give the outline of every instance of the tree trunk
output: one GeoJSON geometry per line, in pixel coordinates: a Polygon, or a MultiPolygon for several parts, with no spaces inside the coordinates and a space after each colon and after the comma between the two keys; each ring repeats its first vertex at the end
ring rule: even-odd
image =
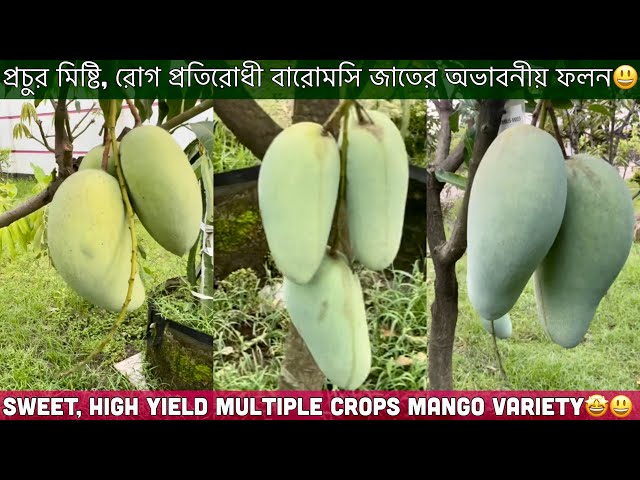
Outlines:
{"type": "MultiPolygon", "coordinates": [[[[316,364],[304,341],[291,322],[285,348],[285,354],[279,379],[279,390],[321,390],[325,381],[325,376],[316,364]]],[[[292,124],[306,121],[323,124],[338,104],[339,100],[295,100],[292,124]]]]}
{"type": "MultiPolygon", "coordinates": [[[[442,168],[450,172],[458,168],[459,163],[452,160],[457,149],[445,159],[446,152],[442,152],[436,164],[427,169],[427,238],[435,273],[435,297],[431,306],[431,324],[429,338],[429,363],[428,367],[429,385],[430,390],[453,390],[452,360],[458,309],[458,283],[455,270],[456,264],[466,250],[466,230],[469,195],[477,168],[488,147],[496,137],[504,109],[504,100],[488,100],[480,102],[480,110],[477,122],[477,132],[472,156],[469,167],[468,181],[462,206],[450,239],[446,241],[440,194],[444,185],[435,178],[435,169],[442,168]]],[[[447,138],[446,134],[440,137],[447,138]]]]}

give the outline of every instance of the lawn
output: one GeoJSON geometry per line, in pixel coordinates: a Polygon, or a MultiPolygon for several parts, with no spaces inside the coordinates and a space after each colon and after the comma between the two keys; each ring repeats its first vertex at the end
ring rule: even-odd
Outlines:
{"type": "MultiPolygon", "coordinates": [[[[635,243],[625,266],[600,304],[583,342],[572,349],[564,349],[548,340],[538,320],[533,285],[531,280],[510,313],[513,329],[511,338],[496,341],[506,375],[506,379],[500,374],[492,337],[482,326],[478,315],[470,305],[466,292],[466,255],[456,264],[459,286],[459,313],[455,338],[453,366],[454,388],[461,390],[634,390],[640,388],[640,244],[635,243]]],[[[428,259],[427,288],[429,303],[433,301],[433,271],[431,263],[428,259]]]]}
{"type": "MultiPolygon", "coordinates": [[[[0,389],[54,390],[59,389],[132,389],[131,383],[114,368],[114,364],[144,350],[147,321],[146,305],[128,315],[114,337],[98,357],[78,371],[68,376],[59,376],[62,372],[74,366],[94,350],[110,329],[117,315],[90,305],[69,288],[51,265],[48,257],[28,250],[14,258],[5,255],[0,258],[0,362],[0,389]]],[[[170,278],[185,274],[186,257],[180,258],[165,251],[156,243],[136,219],[138,238],[146,253],[146,259],[140,259],[145,287],[148,292],[170,278]]],[[[18,201],[30,197],[34,181],[26,179],[8,180],[18,184],[18,201]]],[[[147,371],[147,389],[163,388],[151,372],[147,371]]]]}

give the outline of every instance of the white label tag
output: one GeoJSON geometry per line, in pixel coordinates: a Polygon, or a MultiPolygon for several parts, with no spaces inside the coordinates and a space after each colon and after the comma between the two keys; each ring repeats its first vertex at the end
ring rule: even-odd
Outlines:
{"type": "Polygon", "coordinates": [[[502,118],[498,133],[499,134],[505,130],[515,125],[521,124],[525,123],[525,100],[508,100],[505,104],[505,112],[502,118]]]}

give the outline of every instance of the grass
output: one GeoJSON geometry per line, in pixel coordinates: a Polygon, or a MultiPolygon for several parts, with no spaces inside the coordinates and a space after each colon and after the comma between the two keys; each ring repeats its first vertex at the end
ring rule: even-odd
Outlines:
{"type": "MultiPolygon", "coordinates": [[[[93,351],[109,330],[118,315],[90,305],[69,288],[51,265],[48,257],[29,251],[13,259],[7,256],[0,258],[0,348],[0,389],[10,390],[35,389],[49,390],[64,389],[129,389],[134,388],[127,379],[114,369],[113,364],[145,349],[146,317],[146,305],[128,315],[113,339],[96,359],[69,377],[59,377],[60,373],[75,365],[93,351]]],[[[137,236],[146,253],[146,259],[140,259],[145,287],[148,292],[169,278],[185,274],[186,257],[180,258],[167,252],[155,242],[136,219],[137,236]]],[[[32,180],[18,179],[19,199],[27,198],[34,183],[32,180]]],[[[151,372],[147,372],[148,389],[163,388],[151,372]]]]}
{"type": "Polygon", "coordinates": [[[504,367],[508,377],[508,382],[504,381],[497,371],[491,336],[482,328],[466,297],[465,275],[466,257],[458,264],[457,269],[461,280],[459,316],[454,359],[454,380],[457,389],[487,389],[590,390],[636,390],[640,384],[640,359],[637,354],[640,350],[640,327],[638,323],[638,308],[640,304],[640,248],[636,244],[622,272],[601,303],[584,341],[573,349],[563,349],[547,339],[537,319],[535,297],[531,281],[511,312],[513,331],[511,339],[498,341],[504,367]]]}
{"type": "MultiPolygon", "coordinates": [[[[253,270],[238,270],[221,282],[221,286],[214,295],[214,385],[217,390],[277,390],[279,372],[284,354],[287,329],[289,318],[280,300],[281,277],[270,277],[262,286],[253,270]]],[[[426,374],[426,280],[417,269],[412,273],[397,271],[390,280],[376,272],[363,269],[359,273],[366,305],[373,359],[371,372],[362,389],[375,390],[416,390],[425,388],[426,374]]]]}

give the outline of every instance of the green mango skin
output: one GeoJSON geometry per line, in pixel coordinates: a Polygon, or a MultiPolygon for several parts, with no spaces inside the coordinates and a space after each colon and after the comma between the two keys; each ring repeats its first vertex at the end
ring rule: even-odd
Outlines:
{"type": "Polygon", "coordinates": [[[120,162],[133,207],[141,222],[153,238],[166,250],[178,256],[182,256],[188,252],[197,240],[203,215],[203,209],[200,185],[186,155],[170,133],[157,126],[148,125],[135,128],[124,136],[120,145],[120,162]]]}
{"type": "Polygon", "coordinates": [[[285,277],[283,284],[283,295],[286,308],[293,324],[305,342],[317,365],[332,383],[342,389],[351,390],[358,388],[366,379],[371,369],[371,349],[365,308],[361,286],[359,279],[341,257],[333,258],[326,255],[311,281],[301,286],[285,277]]]}
{"type": "MultiPolygon", "coordinates": [[[[87,169],[73,174],[61,184],[48,208],[47,235],[50,256],[58,273],[73,290],[90,303],[110,311],[119,312],[125,300],[130,275],[132,243],[124,206],[119,185],[116,179],[100,169],[87,169]]],[[[132,296],[127,311],[137,310],[143,303],[145,298],[144,287],[140,277],[136,271],[132,296]]]]}
{"type": "MultiPolygon", "coordinates": [[[[78,171],[89,169],[102,169],[102,161],[104,149],[105,147],[100,145],[93,148],[84,156],[78,168],[78,171]]],[[[107,172],[115,178],[117,178],[116,167],[111,149],[110,149],[107,167],[107,172]]]]}
{"type": "Polygon", "coordinates": [[[534,286],[536,294],[539,320],[553,342],[565,348],[572,348],[578,345],[584,337],[594,317],[599,304],[621,271],[629,255],[633,240],[634,210],[629,190],[615,169],[603,160],[581,154],[567,160],[568,190],[566,209],[562,226],[551,249],[534,274],[534,286]]]}
{"type": "Polygon", "coordinates": [[[487,150],[479,166],[471,187],[468,210],[467,245],[467,283],[469,300],[481,317],[487,320],[495,320],[503,316],[512,309],[538,265],[550,249],[560,228],[565,208],[567,191],[567,176],[562,153],[556,140],[548,133],[530,125],[523,124],[512,127],[499,134],[487,150]]]}
{"type": "Polygon", "coordinates": [[[258,179],[258,199],[265,236],[274,262],[282,274],[297,283],[302,284],[309,282],[319,267],[324,257],[328,241],[337,200],[340,175],[340,157],[337,144],[333,137],[322,133],[322,126],[313,122],[300,122],[288,127],[277,135],[268,148],[263,158],[258,179]]]}
{"type": "MultiPolygon", "coordinates": [[[[493,328],[495,331],[495,337],[502,339],[507,339],[511,337],[512,333],[512,325],[509,313],[493,321],[493,328]]],[[[490,334],[492,333],[492,321],[487,320],[483,318],[480,318],[482,324],[486,331],[490,334]]]]}
{"type": "Polygon", "coordinates": [[[346,190],[348,227],[354,258],[370,270],[382,270],[390,266],[399,251],[403,230],[404,219],[409,180],[409,161],[404,141],[399,130],[388,116],[378,111],[366,111],[374,124],[360,124],[354,112],[349,120],[347,153],[347,183],[346,190]]]}

